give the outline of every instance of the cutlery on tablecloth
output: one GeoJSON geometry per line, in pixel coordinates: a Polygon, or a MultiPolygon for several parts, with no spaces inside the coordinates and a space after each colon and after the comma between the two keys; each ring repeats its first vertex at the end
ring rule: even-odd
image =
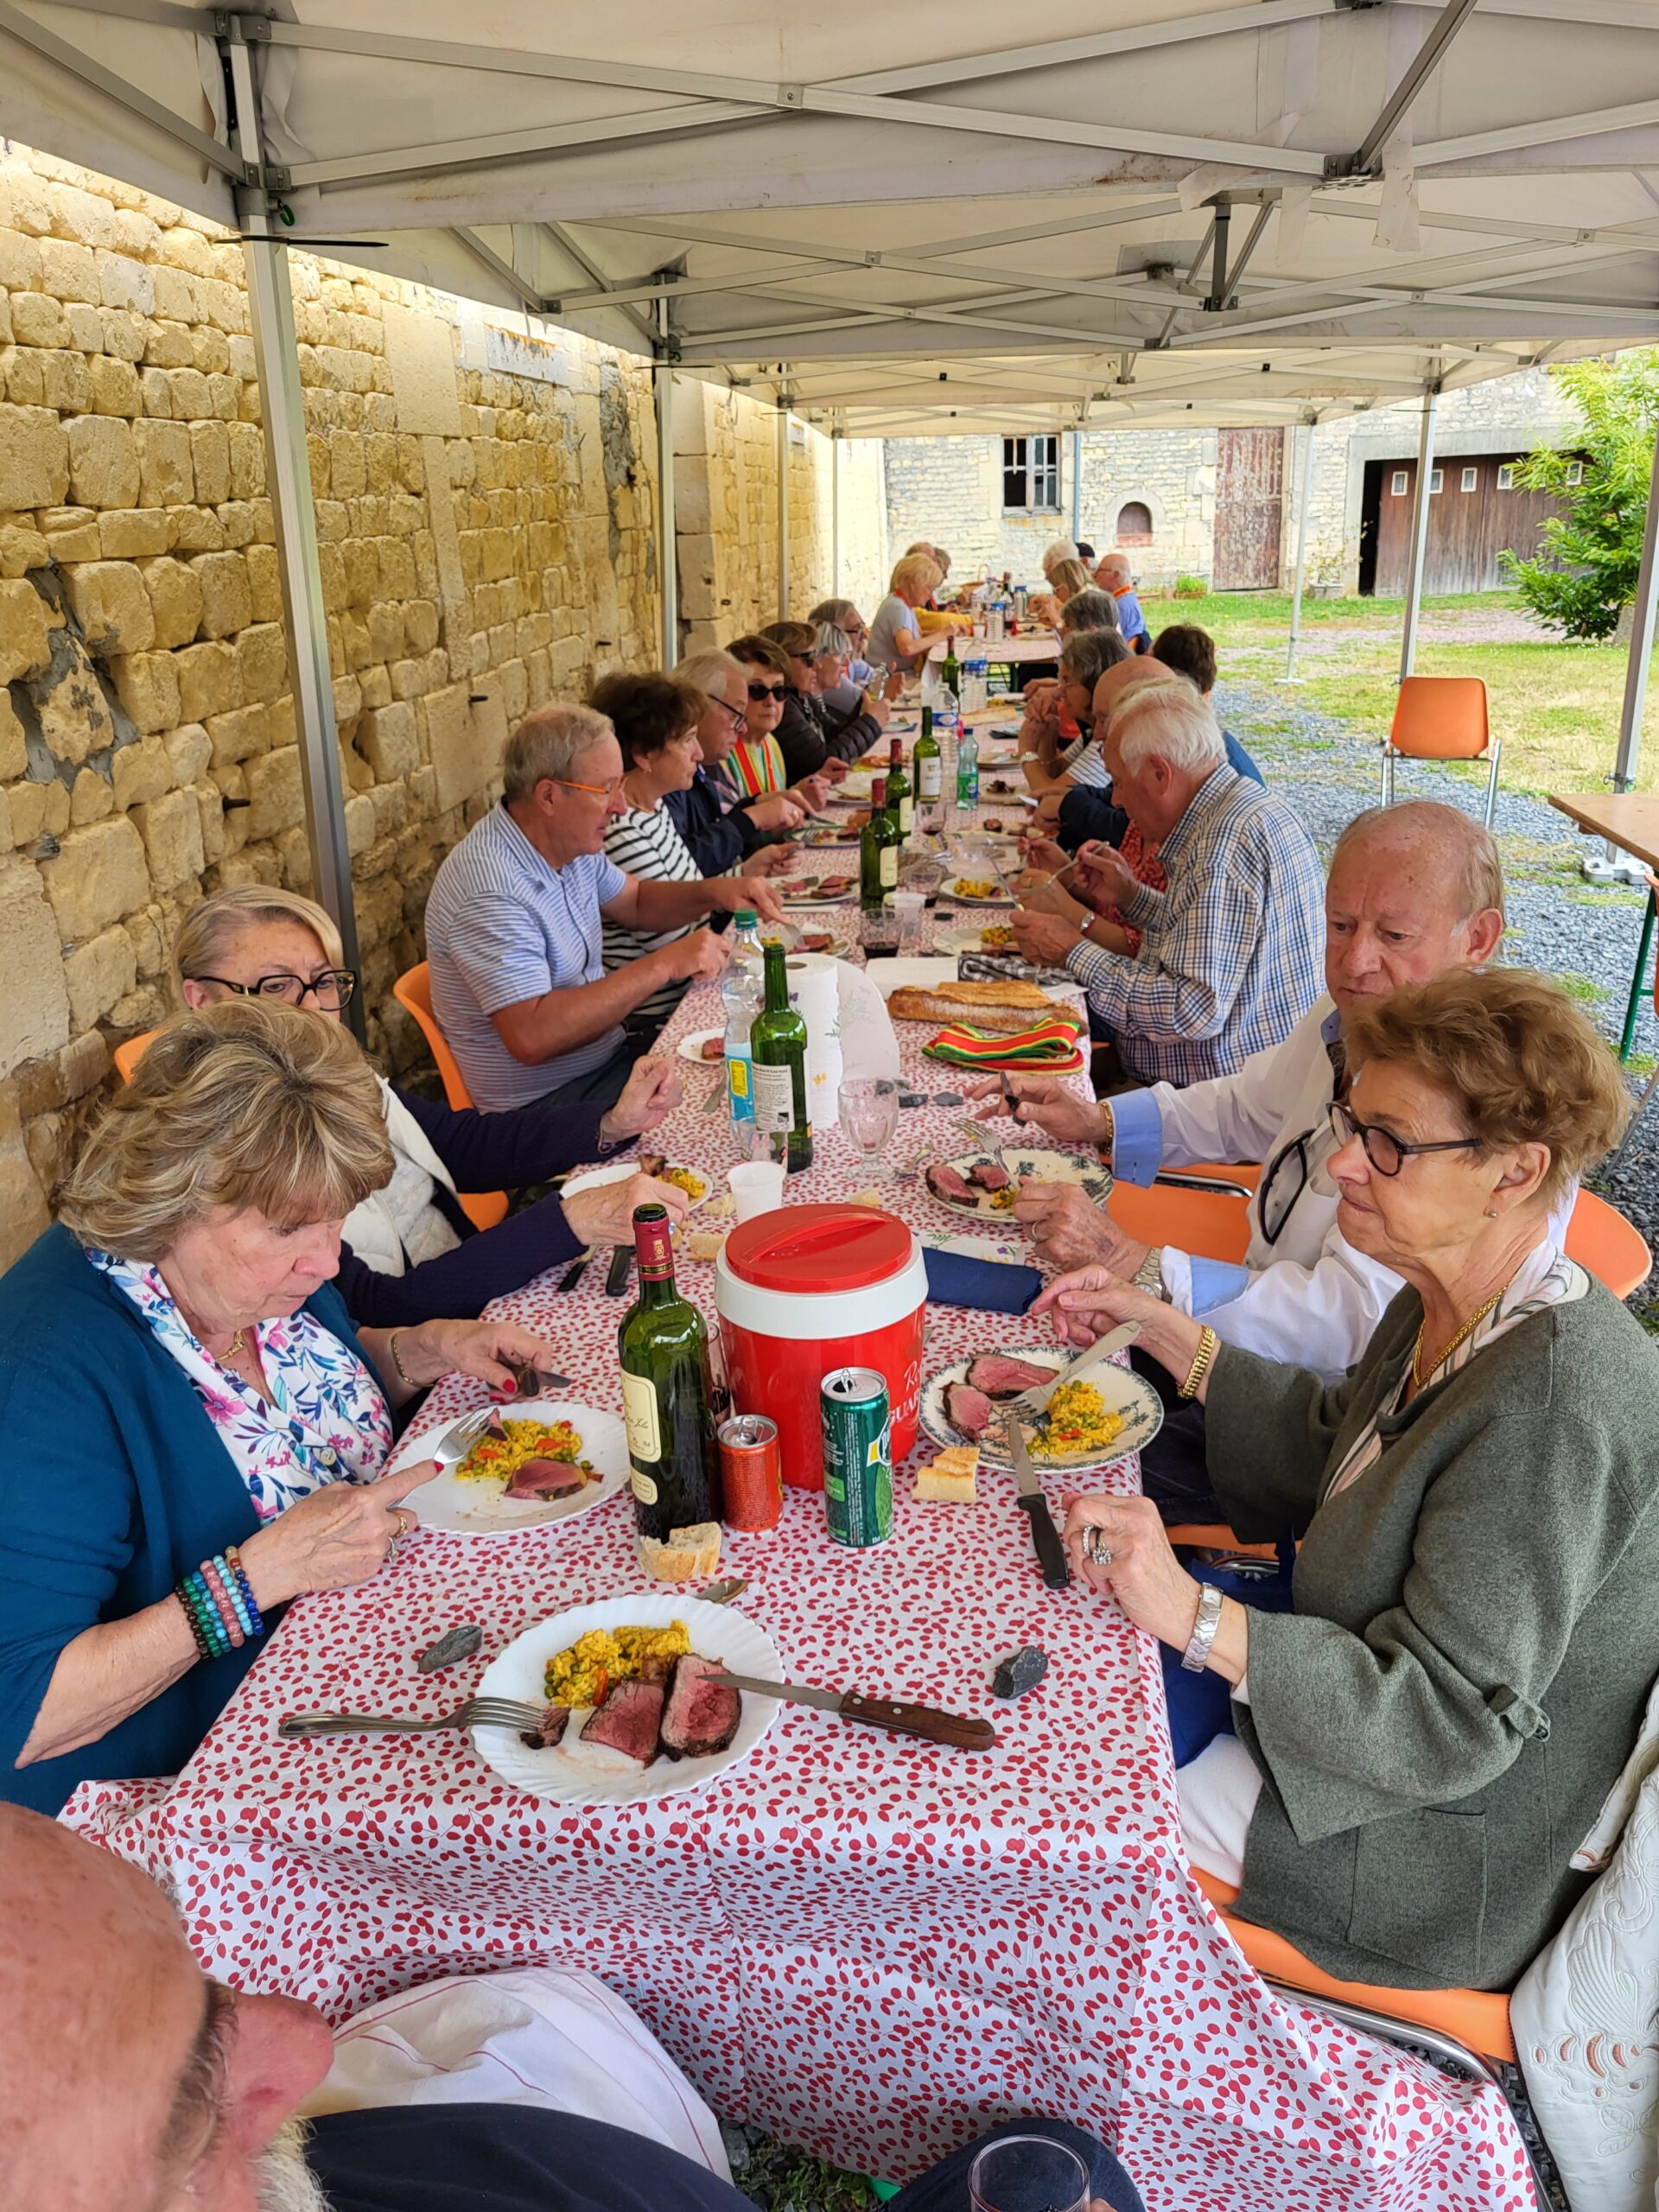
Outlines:
{"type": "Polygon", "coordinates": [[[982,1719],[957,1715],[920,1704],[868,1696],[854,1690],[837,1691],[754,1678],[722,1669],[719,1675],[706,1678],[719,1681],[750,1694],[776,1698],[838,1713],[844,1719],[963,1750],[983,1751],[992,1747],[997,1739],[994,1725],[982,1719]]]}
{"type": "Polygon", "coordinates": [[[465,1700],[448,1714],[423,1718],[337,1712],[315,1712],[289,1714],[279,1725],[277,1732],[283,1739],[293,1740],[329,1735],[389,1732],[422,1733],[482,1726],[498,1726],[523,1729],[539,1726],[544,1717],[546,1707],[501,1698],[475,1697],[465,1700]]]}
{"type": "Polygon", "coordinates": [[[569,1292],[575,1287],[588,1265],[595,1255],[598,1247],[590,1245],[582,1253],[560,1278],[556,1285],[556,1292],[561,1294],[569,1292]]]}
{"type": "Polygon", "coordinates": [[[616,1297],[622,1295],[626,1290],[633,1255],[632,1249],[626,1245],[619,1245],[613,1249],[606,1280],[605,1290],[607,1296],[616,1297]]]}
{"type": "Polygon", "coordinates": [[[715,1084],[700,1110],[705,1115],[711,1116],[720,1109],[726,1103],[728,1094],[728,1088],[727,1077],[722,1074],[721,1078],[715,1084]]]}
{"type": "Polygon", "coordinates": [[[1141,1323],[1131,1320],[1116,1325],[1072,1361],[1058,1371],[1049,1382],[1031,1387],[1007,1402],[1007,1406],[1031,1415],[1046,1412],[1055,1393],[1062,1385],[1080,1379],[1084,1373],[1110,1360],[1116,1351],[1136,1341],[1141,1332],[1141,1323]]]}
{"type": "Polygon", "coordinates": [[[704,1603],[722,1604],[730,1602],[741,1594],[749,1587],[749,1577],[729,1577],[715,1582],[697,1594],[704,1603]]]}
{"type": "Polygon", "coordinates": [[[1001,1425],[1020,1493],[1019,1504],[1029,1517],[1033,1542],[1045,1583],[1052,1590],[1066,1586],[1071,1578],[1059,1534],[1056,1528],[1027,1448],[1018,1413],[1009,1408],[1001,1425]]]}

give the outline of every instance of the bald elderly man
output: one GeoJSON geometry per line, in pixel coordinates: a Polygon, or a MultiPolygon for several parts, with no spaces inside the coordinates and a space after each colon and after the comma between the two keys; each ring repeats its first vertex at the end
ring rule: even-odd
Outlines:
{"type": "MultiPolygon", "coordinates": [[[[1494,957],[1505,927],[1501,863],[1490,832],[1451,805],[1419,800],[1358,815],[1338,840],[1325,888],[1325,991],[1281,1045],[1255,1053],[1234,1074],[1177,1090],[1164,1083],[1118,1094],[1109,1103],[1082,1101],[1054,1078],[1013,1076],[1020,1119],[1065,1141],[1096,1141],[1122,1180],[1149,1185],[1160,1170],[1206,1161],[1260,1161],[1262,1181],[1249,1210],[1250,1237],[1243,1262],[1236,1265],[1136,1242],[1074,1186],[1033,1187],[1016,1205],[1042,1260],[1059,1269],[1100,1264],[1211,1325],[1224,1341],[1339,1379],[1362,1352],[1401,1280],[1347,1244],[1336,1226],[1338,1192],[1325,1165],[1335,1147],[1328,1109],[1346,1086],[1341,1034],[1347,1017],[1368,1002],[1454,967],[1480,967],[1494,957]]],[[[1143,1459],[1143,1484],[1174,1519],[1201,1512],[1210,1497],[1200,1409],[1176,1402],[1161,1367],[1135,1362],[1168,1400],[1165,1428],[1143,1459]]],[[[983,1081],[970,1094],[988,1100],[998,1086],[983,1081]]]]}
{"type": "MultiPolygon", "coordinates": [[[[748,2199],[677,2152],[607,2124],[529,2104],[432,2104],[334,2113],[304,2126],[294,2115],[329,2070],[333,2038],[320,2012],[294,1999],[239,1993],[204,1977],[163,1895],[130,1865],[34,1813],[0,1803],[0,2204],[8,2212],[749,2212],[748,2199]]],[[[1093,2212],[1143,2212],[1141,2200],[1115,2158],[1087,2134],[1065,2123],[1037,2119],[994,2132],[1040,2132],[1074,2150],[1091,2173],[1093,2212]]],[[[968,2171],[976,2145],[957,2152],[898,2194],[895,2212],[969,2212],[968,2171]]]]}

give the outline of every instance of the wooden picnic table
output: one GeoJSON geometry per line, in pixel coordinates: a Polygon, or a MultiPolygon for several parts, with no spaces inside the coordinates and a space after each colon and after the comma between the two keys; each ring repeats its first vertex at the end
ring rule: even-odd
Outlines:
{"type": "MultiPolygon", "coordinates": [[[[1587,834],[1603,837],[1655,870],[1659,872],[1659,795],[1602,792],[1549,795],[1549,804],[1566,815],[1587,834]]],[[[1621,1061],[1627,1059],[1631,1049],[1659,906],[1649,887],[1618,1052],[1621,1061]]]]}

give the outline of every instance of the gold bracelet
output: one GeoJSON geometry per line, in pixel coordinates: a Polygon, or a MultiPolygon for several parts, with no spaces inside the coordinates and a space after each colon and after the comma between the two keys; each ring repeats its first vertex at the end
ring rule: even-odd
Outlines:
{"type": "Polygon", "coordinates": [[[1205,1324],[1201,1328],[1198,1346],[1186,1376],[1179,1388],[1178,1395],[1181,1401],[1190,1401],[1195,1398],[1211,1369],[1219,1349],[1220,1341],[1214,1329],[1205,1324]]]}
{"type": "Polygon", "coordinates": [[[392,1329],[388,1339],[387,1350],[397,1376],[406,1388],[414,1389],[419,1387],[405,1370],[398,1353],[397,1340],[403,1331],[401,1327],[392,1329]]]}

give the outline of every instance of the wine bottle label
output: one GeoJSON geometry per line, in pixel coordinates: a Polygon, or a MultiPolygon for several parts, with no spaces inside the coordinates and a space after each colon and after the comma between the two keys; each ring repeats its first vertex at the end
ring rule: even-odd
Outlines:
{"type": "Polygon", "coordinates": [[[913,823],[914,803],[907,795],[899,804],[899,827],[902,835],[907,836],[911,834],[913,823]]]}
{"type": "MultiPolygon", "coordinates": [[[[649,1378],[624,1371],[621,1376],[625,1421],[630,1456],[635,1460],[660,1461],[664,1455],[657,1392],[649,1378]]],[[[642,1477],[636,1471],[632,1478],[637,1496],[646,1504],[655,1501],[655,1486],[652,1485],[652,1497],[645,1497],[639,1487],[641,1482],[651,1483],[650,1477],[642,1477]]]]}
{"type": "Polygon", "coordinates": [[[942,771],[940,760],[937,757],[931,758],[924,757],[918,764],[918,794],[925,800],[937,800],[941,795],[942,771]]]}
{"type": "Polygon", "coordinates": [[[794,1126],[793,1082],[791,1067],[755,1064],[753,1070],[755,1117],[760,1131],[769,1134],[785,1134],[794,1126]]]}
{"type": "Polygon", "coordinates": [[[630,1482],[632,1493],[638,1502],[647,1506],[654,1505],[659,1500],[659,1487],[652,1478],[635,1468],[631,1471],[630,1482]]]}
{"type": "Polygon", "coordinates": [[[880,854],[880,880],[884,889],[895,889],[898,882],[898,849],[893,844],[882,847],[880,854]]]}

